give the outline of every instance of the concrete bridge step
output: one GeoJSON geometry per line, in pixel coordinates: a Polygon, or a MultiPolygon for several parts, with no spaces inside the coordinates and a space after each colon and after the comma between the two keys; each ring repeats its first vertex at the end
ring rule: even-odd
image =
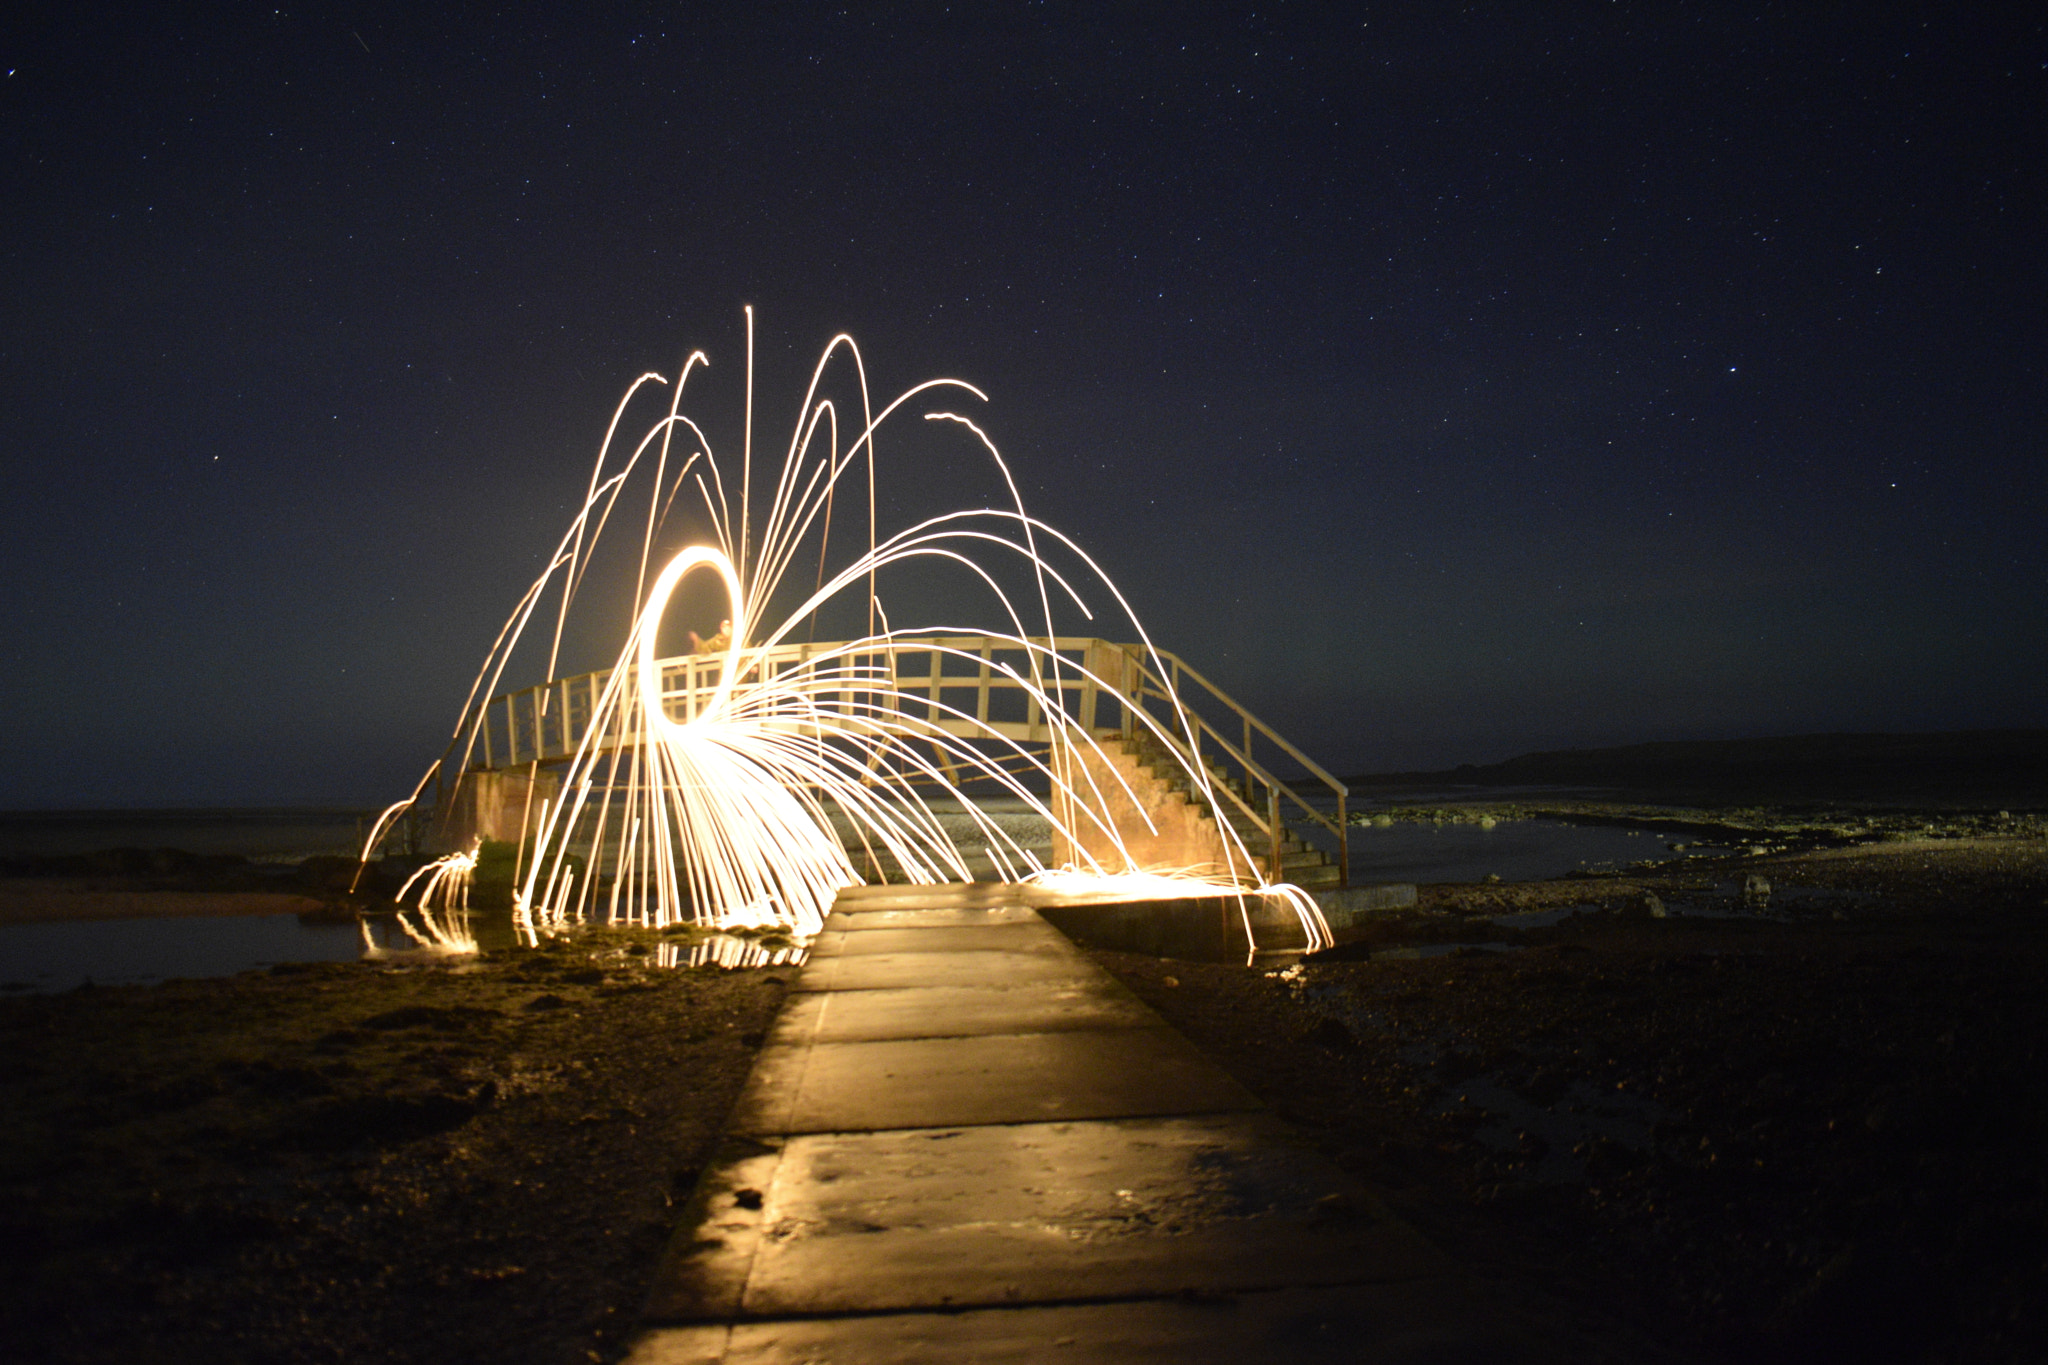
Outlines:
{"type": "Polygon", "coordinates": [[[1333,863],[1326,862],[1321,865],[1290,870],[1284,879],[1288,883],[1308,888],[1335,887],[1342,881],[1341,870],[1333,863]]]}

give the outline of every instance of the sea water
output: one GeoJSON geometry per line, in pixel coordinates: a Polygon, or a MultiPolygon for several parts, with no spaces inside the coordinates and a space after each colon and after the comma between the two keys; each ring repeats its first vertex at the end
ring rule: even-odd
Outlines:
{"type": "Polygon", "coordinates": [[[1490,875],[1509,882],[1545,880],[1577,872],[1619,870],[1642,862],[1666,860],[1674,856],[1667,839],[1647,830],[1616,827],[1577,825],[1554,819],[1505,820],[1488,827],[1474,823],[1395,823],[1387,826],[1355,825],[1348,830],[1351,884],[1480,882],[1490,875]]]}
{"type": "Polygon", "coordinates": [[[0,993],[15,994],[69,990],[88,981],[102,985],[146,983],[181,977],[214,977],[283,962],[355,961],[362,955],[362,935],[355,922],[313,923],[291,914],[235,916],[187,916],[31,923],[0,926],[0,993]]]}

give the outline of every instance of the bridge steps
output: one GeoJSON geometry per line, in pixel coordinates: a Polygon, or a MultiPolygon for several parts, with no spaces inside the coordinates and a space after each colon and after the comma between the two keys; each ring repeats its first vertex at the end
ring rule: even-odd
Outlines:
{"type": "MultiPolygon", "coordinates": [[[[1182,762],[1149,732],[1108,742],[1131,754],[1139,771],[1161,792],[1160,799],[1195,805],[1199,816],[1213,824],[1216,812],[1193,796],[1190,776],[1182,762]]],[[[1310,889],[1340,885],[1343,871],[1326,852],[1305,842],[1295,830],[1282,823],[1279,847],[1282,874],[1277,880],[1310,889]]],[[[1228,824],[1253,857],[1262,861],[1269,858],[1273,842],[1267,828],[1251,819],[1225,797],[1219,801],[1228,824]]],[[[1211,782],[1221,791],[1231,791],[1244,800],[1246,784],[1231,778],[1220,764],[1205,759],[1211,782]]]]}

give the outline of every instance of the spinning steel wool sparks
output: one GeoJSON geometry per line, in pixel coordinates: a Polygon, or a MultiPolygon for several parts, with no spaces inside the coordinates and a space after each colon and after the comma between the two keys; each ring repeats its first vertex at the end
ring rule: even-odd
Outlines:
{"type": "MultiPolygon", "coordinates": [[[[615,462],[620,427],[641,388],[669,381],[644,374],[621,400],[591,473],[584,501],[548,564],[515,608],[478,675],[444,760],[380,821],[363,856],[437,775],[468,774],[490,694],[546,593],[560,592],[546,669],[554,678],[571,610],[599,539],[633,476],[651,465],[634,620],[611,668],[591,677],[572,726],[567,691],[554,722],[564,765],[557,796],[530,801],[520,840],[514,916],[530,935],[576,921],[818,932],[840,889],[866,881],[849,847],[872,872],[915,884],[973,881],[974,873],[938,811],[963,811],[1002,878],[1147,897],[1231,894],[1285,897],[1313,947],[1330,941],[1314,902],[1295,886],[1269,886],[1230,823],[1218,818],[1222,859],[1192,871],[1140,867],[1129,848],[1132,820],[1151,824],[1076,698],[1118,694],[1115,681],[1062,652],[1055,616],[1097,617],[1087,598],[1102,596],[1135,630],[1152,677],[1171,677],[1115,587],[1077,544],[1028,514],[995,442],[968,416],[938,408],[923,415],[961,430],[1003,481],[1006,506],[934,516],[886,538],[878,535],[876,431],[913,398],[983,394],[961,380],[928,380],[875,411],[857,346],[842,334],[821,355],[772,485],[757,483],[752,438],[752,314],[749,308],[746,439],[735,481],[719,466],[703,428],[681,410],[684,387],[703,354],[689,356],[662,416],[615,462]],[[923,582],[951,573],[986,594],[997,626],[891,626],[877,584],[910,569],[923,582]],[[658,659],[656,642],[677,591],[696,576],[720,588],[728,627],[690,659],[658,659]],[[1067,865],[1050,869],[986,808],[993,793],[1049,822],[1067,865]],[[687,487],[709,533],[648,575],[659,533],[687,487]],[[829,563],[834,512],[866,499],[866,550],[834,570],[829,563]],[[819,392],[840,353],[857,381],[860,427],[842,446],[840,408],[819,392]],[[868,615],[868,634],[848,642],[808,643],[798,633],[850,602],[868,615]],[[948,705],[939,680],[948,659],[979,672],[980,704],[948,705]],[[1025,722],[991,720],[989,685],[1023,694],[1025,722]],[[906,651],[931,661],[924,688],[913,695],[897,670],[906,651]],[[785,592],[800,552],[818,555],[816,585],[785,592]]],[[[1168,686],[1163,717],[1126,703],[1123,729],[1180,760],[1191,800],[1218,802],[1191,719],[1168,686]]],[[[423,871],[422,911],[465,895],[474,856],[456,855],[423,871]]]]}

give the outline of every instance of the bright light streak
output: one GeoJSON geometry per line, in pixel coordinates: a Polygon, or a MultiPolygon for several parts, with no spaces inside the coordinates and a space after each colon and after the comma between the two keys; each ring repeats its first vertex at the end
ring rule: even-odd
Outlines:
{"type": "MultiPolygon", "coordinates": [[[[1102,590],[1136,632],[1156,677],[1171,677],[1115,586],[1072,540],[1027,514],[1005,461],[982,425],[950,411],[925,415],[966,429],[1000,476],[1009,507],[958,511],[879,537],[876,430],[916,395],[940,389],[984,397],[961,380],[928,380],[875,412],[858,348],[842,334],[821,355],[775,477],[754,478],[751,309],[741,477],[724,478],[702,427],[680,411],[683,385],[703,355],[692,353],[660,417],[609,474],[606,467],[635,391],[663,378],[644,374],[615,411],[580,508],[547,567],[520,601],[485,661],[445,759],[463,749],[447,772],[466,771],[484,721],[483,705],[552,581],[561,592],[546,668],[554,678],[572,601],[615,503],[649,451],[657,452],[639,563],[642,584],[677,492],[693,487],[709,538],[675,552],[636,601],[631,629],[586,717],[556,797],[531,811],[520,853],[514,912],[528,937],[589,918],[659,927],[680,922],[816,934],[840,889],[864,882],[833,822],[851,827],[871,865],[892,864],[903,880],[925,885],[974,879],[927,792],[967,812],[993,862],[1006,877],[1138,898],[1190,895],[1281,895],[1296,911],[1312,948],[1331,941],[1315,903],[1296,887],[1270,887],[1222,812],[1207,768],[1183,759],[1190,796],[1215,811],[1225,861],[1205,878],[1137,867],[1109,812],[1115,803],[1143,810],[1076,711],[1076,685],[1116,689],[1056,648],[1056,617],[1071,612],[1095,621],[1084,594],[1102,590]],[[688,576],[710,573],[723,589],[732,631],[708,694],[670,692],[655,647],[672,598],[688,576]],[[965,661],[1025,695],[1034,729],[1026,740],[930,691],[898,686],[892,660],[904,651],[965,661]],[[891,627],[877,597],[880,578],[952,574],[991,603],[995,625],[891,627]],[[1049,870],[982,808],[969,789],[1016,798],[1064,834],[1067,848],[1110,848],[1106,861],[1080,851],[1081,865],[1049,870]],[[847,598],[867,610],[869,635],[790,652],[806,621],[847,598]],[[843,446],[837,407],[820,393],[830,360],[843,348],[856,372],[862,428],[843,446]],[[867,550],[830,571],[834,505],[866,493],[867,550]],[[817,541],[818,583],[810,593],[781,591],[803,544],[817,541]],[[1007,658],[963,652],[945,636],[994,637],[1007,658]],[[671,472],[670,443],[681,434],[698,446],[671,472]],[[866,488],[840,486],[857,461],[866,463],[866,488]],[[1028,597],[1002,586],[1020,573],[1032,584],[1028,597]]],[[[1170,755],[1200,752],[1194,723],[1169,688],[1164,721],[1126,704],[1125,726],[1147,728],[1170,755]]],[[[472,863],[435,872],[421,899],[465,893],[472,863]]]]}
{"type": "Polygon", "coordinates": [[[470,928],[469,900],[473,876],[478,860],[478,848],[449,854],[420,867],[406,882],[394,898],[402,905],[416,884],[421,888],[415,911],[418,919],[402,909],[397,918],[398,928],[418,946],[412,951],[433,955],[474,955],[479,948],[470,928]]]}

